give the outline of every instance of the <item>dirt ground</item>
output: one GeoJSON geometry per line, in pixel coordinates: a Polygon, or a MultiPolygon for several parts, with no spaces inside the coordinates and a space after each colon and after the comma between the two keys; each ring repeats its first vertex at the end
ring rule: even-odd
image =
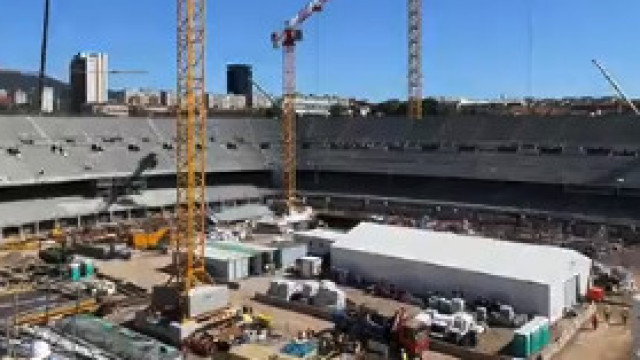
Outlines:
{"type": "Polygon", "coordinates": [[[585,360],[629,360],[632,343],[630,326],[623,324],[620,314],[621,308],[612,306],[610,322],[608,325],[604,320],[601,306],[598,311],[599,325],[597,330],[593,330],[591,323],[587,324],[580,330],[576,336],[553,360],[572,360],[576,359],[585,360]]]}
{"type": "Polygon", "coordinates": [[[171,255],[160,255],[152,253],[141,253],[135,256],[130,260],[94,260],[98,271],[106,275],[125,280],[150,291],[154,285],[162,284],[167,282],[169,278],[169,274],[161,270],[171,264],[171,255]]]}
{"type": "Polygon", "coordinates": [[[616,324],[608,325],[604,325],[595,330],[588,328],[583,328],[577,335],[573,342],[567,345],[555,358],[555,360],[572,360],[576,359],[585,360],[626,360],[630,358],[631,346],[631,333],[629,328],[616,324]]]}

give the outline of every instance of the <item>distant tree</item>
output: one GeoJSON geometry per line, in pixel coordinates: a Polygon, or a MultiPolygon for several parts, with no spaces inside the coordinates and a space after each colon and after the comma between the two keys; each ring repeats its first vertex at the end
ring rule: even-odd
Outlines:
{"type": "Polygon", "coordinates": [[[274,104],[274,105],[269,108],[265,109],[265,116],[269,118],[276,118],[280,117],[282,112],[281,108],[277,105],[274,104]]]}
{"type": "Polygon", "coordinates": [[[423,99],[422,103],[423,109],[423,114],[426,115],[439,115],[439,105],[438,101],[432,98],[425,98],[427,99],[423,99]]]}
{"type": "Polygon", "coordinates": [[[331,106],[329,111],[331,117],[337,117],[344,116],[346,112],[347,114],[347,109],[341,105],[335,104],[331,106]]]}

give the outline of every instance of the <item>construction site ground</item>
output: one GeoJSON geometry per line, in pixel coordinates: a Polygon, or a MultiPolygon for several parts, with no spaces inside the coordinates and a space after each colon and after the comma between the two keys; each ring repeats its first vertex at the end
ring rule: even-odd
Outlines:
{"type": "MultiPolygon", "coordinates": [[[[295,336],[298,329],[310,328],[316,330],[326,329],[332,327],[331,323],[314,317],[263,304],[252,300],[255,293],[265,293],[273,277],[254,277],[242,281],[239,291],[232,291],[232,303],[245,304],[253,307],[255,311],[271,314],[274,318],[274,327],[289,336],[295,336]]],[[[420,309],[394,300],[368,295],[360,289],[342,287],[350,300],[357,304],[364,304],[369,308],[374,309],[387,316],[392,316],[399,307],[406,307],[410,313],[417,313],[420,309]]],[[[509,342],[512,336],[512,330],[506,329],[490,329],[481,336],[479,344],[476,350],[484,353],[493,354],[500,352],[509,342]]],[[[433,353],[429,359],[456,359],[447,355],[433,353]]]]}
{"type": "MultiPolygon", "coordinates": [[[[316,331],[332,328],[332,323],[315,317],[264,304],[253,300],[255,293],[266,293],[273,276],[266,276],[262,277],[253,277],[242,281],[239,289],[230,292],[232,306],[251,306],[256,313],[263,313],[272,316],[274,329],[285,338],[295,337],[301,331],[312,329],[316,331]]],[[[171,262],[171,256],[152,253],[140,253],[130,260],[112,260],[108,261],[96,260],[100,272],[111,277],[127,281],[149,290],[155,285],[165,283],[169,277],[165,270],[171,262]]],[[[393,314],[398,307],[407,305],[393,300],[380,298],[367,295],[358,289],[346,289],[349,298],[356,303],[363,303],[387,315],[393,314]]],[[[446,355],[431,353],[429,359],[442,360],[456,359],[446,355]]]]}
{"type": "MultiPolygon", "coordinates": [[[[578,359],[609,360],[628,359],[631,345],[630,328],[620,325],[619,308],[612,307],[613,318],[611,324],[607,325],[601,320],[601,326],[595,331],[587,327],[581,330],[576,337],[555,359],[561,360],[578,359]]],[[[286,338],[295,337],[299,331],[310,329],[317,331],[333,327],[330,322],[311,316],[264,304],[253,300],[255,293],[266,293],[273,276],[251,277],[242,281],[239,289],[230,292],[232,304],[236,306],[251,306],[255,312],[272,315],[274,328],[286,338]]],[[[171,261],[171,256],[147,252],[139,254],[131,260],[96,261],[101,272],[112,277],[121,279],[150,290],[155,285],[164,283],[170,278],[166,270],[171,261]]],[[[419,310],[397,301],[368,295],[358,288],[343,288],[351,301],[357,304],[363,304],[386,315],[392,315],[401,305],[413,312],[419,310]]],[[[511,340],[512,330],[491,328],[480,337],[480,342],[476,350],[485,353],[497,353],[511,340]]],[[[444,355],[432,354],[431,359],[454,359],[444,355]]]]}
{"type": "Polygon", "coordinates": [[[598,312],[599,324],[597,331],[593,329],[590,322],[582,327],[573,340],[556,356],[554,360],[572,360],[576,359],[585,360],[626,360],[631,358],[631,348],[632,344],[631,331],[629,324],[625,326],[622,322],[620,315],[620,307],[616,306],[611,306],[611,318],[609,324],[605,323],[601,305],[598,312]]]}

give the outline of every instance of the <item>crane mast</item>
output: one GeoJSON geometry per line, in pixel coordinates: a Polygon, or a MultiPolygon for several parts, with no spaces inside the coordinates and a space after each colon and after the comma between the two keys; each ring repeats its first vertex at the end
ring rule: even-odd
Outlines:
{"type": "MultiPolygon", "coordinates": [[[[205,0],[177,0],[177,96],[176,135],[176,171],[177,175],[176,224],[175,242],[178,254],[185,253],[184,257],[174,256],[175,281],[185,294],[199,284],[212,282],[205,271],[204,261],[206,200],[206,140],[205,75],[205,0]]],[[[186,313],[182,305],[183,317],[186,313]]]]}
{"type": "Polygon", "coordinates": [[[314,0],[310,2],[290,20],[286,22],[284,30],[272,33],[271,38],[274,48],[278,49],[282,46],[283,52],[283,143],[283,178],[284,196],[288,211],[291,212],[296,208],[297,178],[296,141],[296,120],[295,105],[296,83],[296,58],[295,47],[297,42],[302,40],[302,31],[298,28],[316,12],[321,12],[325,4],[330,0],[314,0]]]}
{"type": "Polygon", "coordinates": [[[408,53],[409,57],[408,62],[408,117],[412,119],[421,119],[423,115],[422,102],[422,88],[423,84],[422,63],[423,58],[422,53],[422,0],[408,0],[408,53]]]}
{"type": "Polygon", "coordinates": [[[624,100],[630,107],[636,115],[640,116],[640,111],[632,101],[628,97],[622,89],[617,82],[612,76],[597,60],[593,59],[592,62],[599,70],[620,98],[624,100]]]}

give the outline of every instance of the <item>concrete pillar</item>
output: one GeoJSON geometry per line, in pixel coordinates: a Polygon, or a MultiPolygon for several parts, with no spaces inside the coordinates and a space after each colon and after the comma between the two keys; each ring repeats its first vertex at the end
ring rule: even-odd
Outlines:
{"type": "Polygon", "coordinates": [[[21,241],[25,241],[26,239],[24,228],[25,227],[21,226],[19,228],[19,234],[21,241]]]}
{"type": "Polygon", "coordinates": [[[36,236],[39,236],[40,234],[40,226],[39,221],[36,221],[34,224],[34,231],[36,236]]]}
{"type": "Polygon", "coordinates": [[[109,222],[111,222],[111,224],[114,220],[113,211],[110,210],[109,213],[109,222]]]}
{"type": "Polygon", "coordinates": [[[131,213],[132,213],[131,209],[127,209],[126,212],[127,220],[131,220],[131,213]]]}
{"type": "Polygon", "coordinates": [[[77,218],[77,227],[79,230],[82,226],[82,222],[81,215],[78,215],[77,218]]]}

